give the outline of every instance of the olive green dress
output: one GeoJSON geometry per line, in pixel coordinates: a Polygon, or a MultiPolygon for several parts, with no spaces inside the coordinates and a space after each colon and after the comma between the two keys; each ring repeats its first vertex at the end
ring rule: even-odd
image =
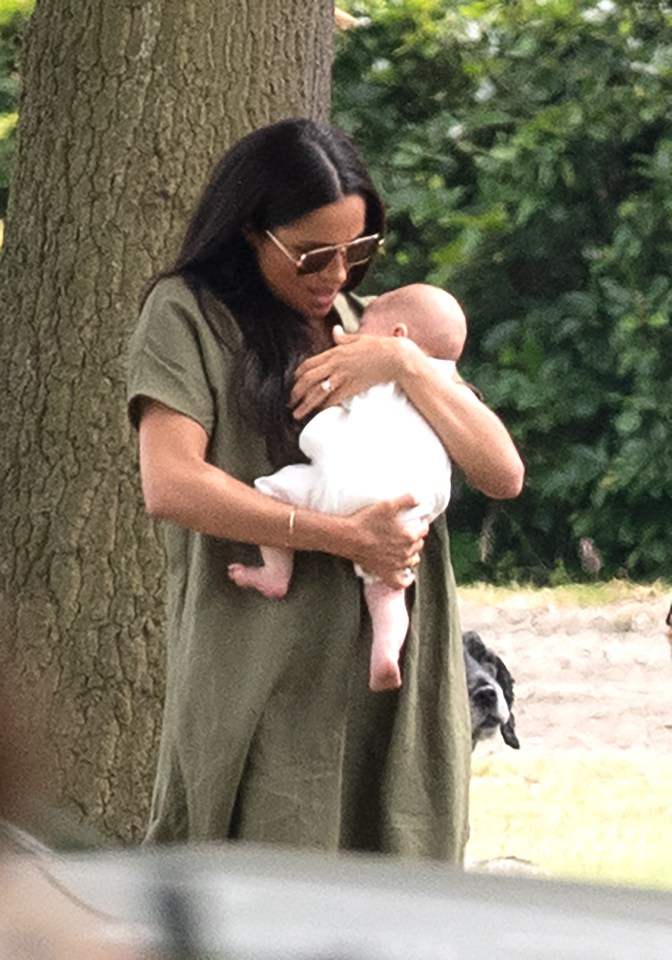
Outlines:
{"type": "MultiPolygon", "coordinates": [[[[283,600],[269,600],[254,591],[237,588],[226,576],[230,561],[259,562],[258,548],[167,525],[167,693],[148,840],[158,842],[234,838],[302,847],[376,851],[461,862],[466,844],[471,740],[462,651],[445,515],[433,522],[412,594],[411,626],[402,659],[403,687],[397,693],[372,693],[368,690],[370,622],[351,562],[327,554],[297,552],[290,590],[283,600]]],[[[224,343],[215,337],[187,286],[180,279],[161,280],[149,296],[130,346],[128,377],[131,420],[137,424],[137,398],[151,397],[200,423],[209,436],[208,460],[246,483],[272,471],[262,439],[242,416],[237,399],[241,333],[231,316],[223,313],[224,343]]],[[[345,329],[357,329],[357,315],[344,296],[336,304],[345,329]]]]}

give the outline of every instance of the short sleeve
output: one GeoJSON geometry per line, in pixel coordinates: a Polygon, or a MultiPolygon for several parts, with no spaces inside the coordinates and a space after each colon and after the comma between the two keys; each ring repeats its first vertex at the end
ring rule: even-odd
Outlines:
{"type": "Polygon", "coordinates": [[[138,428],[141,399],[146,398],[158,401],[199,423],[210,436],[215,418],[213,394],[208,380],[202,340],[205,323],[195,297],[182,280],[170,278],[159,282],[150,293],[142,310],[138,325],[130,341],[127,365],[127,394],[129,418],[134,427],[138,428]]]}

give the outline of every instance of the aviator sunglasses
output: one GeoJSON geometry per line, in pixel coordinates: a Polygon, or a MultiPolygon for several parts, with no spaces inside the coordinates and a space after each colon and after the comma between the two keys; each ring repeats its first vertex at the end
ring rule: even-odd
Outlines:
{"type": "Polygon", "coordinates": [[[265,230],[266,234],[286,257],[294,264],[299,275],[313,274],[324,270],[333,260],[336,255],[342,255],[347,269],[371,260],[385,240],[378,233],[356,239],[348,243],[330,245],[316,248],[301,254],[297,259],[270,230],[265,230]]]}

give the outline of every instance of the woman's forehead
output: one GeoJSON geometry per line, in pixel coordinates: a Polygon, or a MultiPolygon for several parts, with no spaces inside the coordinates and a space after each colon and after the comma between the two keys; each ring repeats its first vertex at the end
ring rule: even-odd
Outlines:
{"type": "Polygon", "coordinates": [[[366,221],[366,203],[359,194],[344,196],[334,203],[323,206],[278,229],[291,242],[314,246],[344,243],[361,235],[366,221]]]}

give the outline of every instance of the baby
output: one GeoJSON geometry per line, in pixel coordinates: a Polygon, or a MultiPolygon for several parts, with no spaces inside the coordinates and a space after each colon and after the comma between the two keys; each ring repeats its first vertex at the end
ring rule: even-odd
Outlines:
{"type": "MultiPolygon", "coordinates": [[[[256,479],[255,488],[285,502],[331,514],[346,515],[370,504],[412,493],[418,505],[402,515],[408,525],[433,519],[446,509],[450,496],[451,466],[446,450],[434,431],[394,383],[380,383],[340,404],[321,410],[302,430],[298,444],[311,463],[289,465],[270,476],[256,479]]],[[[452,379],[466,336],[466,321],[459,303],[448,292],[426,284],[413,284],[379,296],[364,311],[359,332],[371,335],[409,337],[426,353],[445,379],[452,379]]],[[[355,566],[356,573],[364,579],[364,597],[371,617],[373,636],[369,687],[375,691],[395,689],[401,685],[399,657],[407,633],[409,620],[404,588],[392,588],[355,566]]],[[[258,567],[230,564],[227,575],[240,587],[256,589],[269,597],[285,596],[293,570],[292,550],[260,546],[263,565],[258,567]]],[[[412,572],[408,570],[407,584],[414,582],[412,572]]]]}

